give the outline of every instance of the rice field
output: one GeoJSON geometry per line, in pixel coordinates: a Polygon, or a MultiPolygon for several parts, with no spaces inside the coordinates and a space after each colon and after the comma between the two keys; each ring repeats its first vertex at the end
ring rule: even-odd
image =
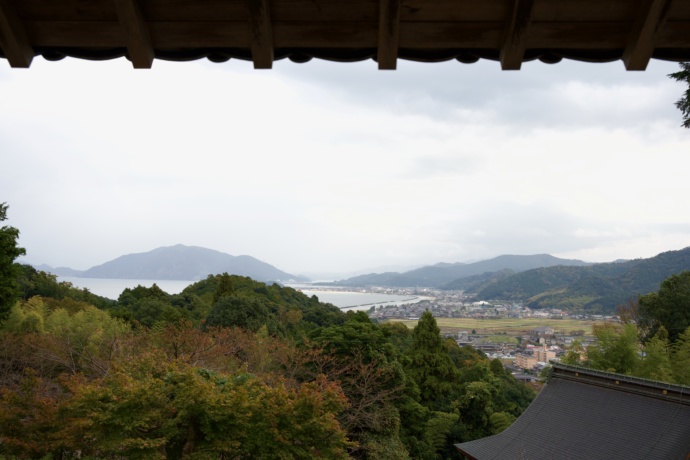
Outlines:
{"type": "MultiPolygon", "coordinates": [[[[453,333],[476,330],[476,334],[486,334],[491,335],[504,334],[512,336],[521,336],[538,327],[553,327],[557,334],[571,335],[575,331],[584,331],[584,335],[592,335],[592,326],[597,323],[602,324],[606,321],[581,320],[575,319],[527,318],[476,319],[472,318],[435,318],[442,333],[453,333]]],[[[402,320],[392,319],[391,321],[401,322],[411,329],[416,326],[418,320],[402,320]]]]}

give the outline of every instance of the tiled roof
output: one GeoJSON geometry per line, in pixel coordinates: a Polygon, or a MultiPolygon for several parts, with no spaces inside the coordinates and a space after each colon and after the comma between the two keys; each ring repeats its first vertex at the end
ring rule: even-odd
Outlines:
{"type": "Polygon", "coordinates": [[[523,414],[508,428],[498,435],[455,445],[468,459],[485,460],[530,460],[635,459],[684,460],[690,457],[690,387],[677,386],[609,373],[597,372],[556,364],[552,378],[523,414]]]}

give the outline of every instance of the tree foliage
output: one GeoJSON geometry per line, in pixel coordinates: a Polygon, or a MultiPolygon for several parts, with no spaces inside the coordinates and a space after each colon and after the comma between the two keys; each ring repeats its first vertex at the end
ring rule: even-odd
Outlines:
{"type": "Polygon", "coordinates": [[[597,342],[584,350],[580,342],[575,342],[562,360],[565,364],[583,365],[603,370],[626,374],[649,379],[686,385],[690,384],[690,272],[686,271],[668,278],[662,282],[659,291],[639,297],[637,301],[631,301],[619,308],[622,324],[608,324],[594,326],[594,334],[597,342]]]}
{"type": "Polygon", "coordinates": [[[425,452],[434,451],[442,458],[455,458],[457,454],[452,443],[467,441],[491,435],[505,428],[528,406],[534,395],[532,390],[515,380],[496,359],[491,361],[482,353],[470,347],[458,347],[454,340],[443,340],[433,315],[428,311],[423,314],[413,332],[413,342],[405,356],[405,369],[420,390],[420,403],[431,411],[426,416],[423,433],[410,433],[420,446],[428,446],[425,452]],[[506,414],[492,416],[497,413],[506,414]]]}
{"type": "Polygon", "coordinates": [[[690,326],[690,271],[686,271],[676,275],[673,275],[662,282],[659,291],[639,297],[639,326],[645,333],[643,341],[653,337],[662,326],[666,329],[670,341],[674,342],[685,329],[690,326]]]}
{"type": "Polygon", "coordinates": [[[690,386],[690,327],[688,327],[679,337],[677,341],[671,345],[672,356],[671,363],[674,378],[674,382],[676,383],[690,386]]]}
{"type": "Polygon", "coordinates": [[[154,355],[144,355],[128,363],[120,363],[108,376],[95,380],[86,380],[78,375],[63,379],[65,395],[54,398],[38,396],[41,381],[31,376],[17,392],[5,391],[0,397],[0,408],[8,420],[0,420],[0,432],[4,452],[25,456],[65,453],[112,458],[259,458],[314,459],[346,458],[347,439],[334,416],[347,405],[338,385],[321,378],[292,389],[278,382],[270,386],[250,374],[238,373],[233,374],[217,373],[176,361],[161,361],[154,355]]]}
{"type": "Polygon", "coordinates": [[[663,326],[657,332],[654,337],[645,344],[644,349],[644,356],[638,366],[634,371],[634,375],[653,380],[670,382],[674,380],[671,363],[670,347],[667,333],[663,326]]]}
{"type": "Polygon", "coordinates": [[[602,370],[628,374],[633,376],[671,383],[686,385],[690,385],[690,326],[681,334],[675,342],[671,343],[668,338],[668,334],[662,326],[653,337],[643,344],[634,335],[634,325],[628,325],[624,326],[610,325],[596,331],[596,337],[604,340],[587,348],[586,354],[588,359],[583,362],[579,360],[567,361],[563,359],[564,364],[582,365],[602,370]]]}
{"type": "Polygon", "coordinates": [[[67,458],[79,451],[83,457],[108,458],[326,458],[457,458],[453,443],[488,435],[504,428],[529,403],[511,385],[521,385],[502,369],[499,363],[441,338],[432,316],[415,332],[376,325],[363,313],[349,313],[342,325],[316,329],[299,340],[270,333],[264,324],[255,332],[247,328],[199,327],[192,322],[156,323],[152,328],[133,328],[102,310],[67,299],[60,301],[35,297],[17,304],[0,335],[0,454],[34,459],[46,455],[67,458]],[[438,393],[435,401],[422,401],[415,374],[415,355],[422,353],[432,364],[445,362],[454,377],[447,387],[437,374],[435,383],[449,391],[438,393]]]}
{"type": "Polygon", "coordinates": [[[669,77],[677,81],[687,84],[687,88],[685,91],[683,96],[675,103],[676,107],[680,110],[683,116],[683,122],[681,126],[685,128],[690,128],[690,62],[679,62],[680,70],[669,75],[669,77]]]}
{"type": "Polygon", "coordinates": [[[349,438],[358,443],[350,450],[351,455],[360,458],[407,458],[407,448],[401,436],[403,418],[401,405],[413,411],[417,401],[416,387],[410,382],[398,358],[398,353],[390,341],[388,330],[373,323],[364,312],[347,312],[345,324],[321,328],[311,331],[307,344],[323,349],[329,361],[319,363],[326,374],[340,382],[350,405],[338,418],[347,430],[349,438]]]}
{"type": "Polygon", "coordinates": [[[453,362],[443,343],[438,326],[431,313],[427,310],[422,315],[413,332],[413,343],[408,355],[410,360],[407,369],[409,374],[419,387],[421,398],[421,403],[434,410],[453,390],[453,386],[458,383],[458,374],[453,362]]]}
{"type": "Polygon", "coordinates": [[[597,264],[583,267],[560,266],[536,269],[520,272],[490,284],[477,293],[477,298],[481,300],[500,299],[521,300],[531,308],[551,308],[556,307],[571,311],[582,311],[590,313],[603,313],[615,311],[616,306],[625,302],[631,297],[631,293],[645,294],[658,290],[661,282],[666,278],[687,268],[690,264],[690,248],[662,253],[652,258],[631,260],[626,262],[597,264]]]}
{"type": "Polygon", "coordinates": [[[240,327],[255,332],[261,327],[270,323],[272,329],[277,328],[270,316],[270,309],[267,304],[259,298],[246,296],[234,295],[224,295],[215,302],[206,319],[206,325],[212,327],[240,327]]]}
{"type": "Polygon", "coordinates": [[[529,391],[504,371],[499,361],[489,361],[483,354],[442,338],[433,316],[428,311],[413,332],[401,324],[376,325],[364,312],[343,312],[295,290],[226,274],[211,276],[172,296],[155,286],[126,289],[115,302],[59,282],[54,276],[27,266],[13,265],[18,289],[0,328],[0,454],[26,458],[303,458],[417,459],[458,458],[453,443],[488,435],[505,428],[531,401],[529,391]]]}
{"type": "MultiPolygon", "coordinates": [[[[14,227],[3,225],[0,229],[0,321],[5,319],[14,302],[19,296],[19,286],[17,280],[19,268],[15,261],[20,256],[26,253],[24,249],[18,246],[19,230],[14,227]]],[[[7,218],[8,205],[5,203],[0,203],[0,222],[4,222],[7,218]]]]}
{"type": "Polygon", "coordinates": [[[636,368],[639,362],[639,353],[640,349],[637,331],[633,325],[619,325],[607,323],[602,325],[595,325],[593,331],[594,335],[597,340],[596,344],[590,346],[587,350],[588,359],[592,367],[617,373],[628,374],[632,373],[636,368]]]}
{"type": "MultiPolygon", "coordinates": [[[[67,300],[61,301],[47,300],[37,296],[25,301],[19,302],[13,307],[9,316],[1,328],[4,333],[23,334],[27,347],[31,350],[30,354],[24,353],[27,359],[32,358],[44,373],[49,372],[56,374],[67,372],[71,374],[82,373],[93,376],[106,374],[114,357],[114,353],[121,340],[130,333],[130,327],[119,320],[112,317],[106,312],[88,304],[75,304],[67,300]]],[[[25,363],[31,365],[31,360],[25,363]]]]}

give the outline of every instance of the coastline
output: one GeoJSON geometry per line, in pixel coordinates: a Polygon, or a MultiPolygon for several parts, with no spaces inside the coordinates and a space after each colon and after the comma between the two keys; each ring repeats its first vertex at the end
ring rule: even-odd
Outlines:
{"type": "Polygon", "coordinates": [[[314,295],[319,298],[319,301],[332,304],[344,311],[359,311],[388,306],[396,306],[408,304],[412,304],[428,300],[434,300],[434,297],[417,295],[410,295],[349,291],[341,289],[316,289],[312,286],[304,287],[295,288],[307,296],[314,295]],[[348,302],[348,297],[352,299],[348,302]]]}

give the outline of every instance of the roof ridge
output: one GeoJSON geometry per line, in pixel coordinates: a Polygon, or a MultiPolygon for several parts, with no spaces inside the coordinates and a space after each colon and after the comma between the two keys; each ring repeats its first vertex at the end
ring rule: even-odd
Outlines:
{"type": "Polygon", "coordinates": [[[688,386],[653,380],[605,371],[582,367],[557,363],[553,365],[551,377],[610,388],[665,400],[685,405],[690,405],[690,387],[688,386]]]}

